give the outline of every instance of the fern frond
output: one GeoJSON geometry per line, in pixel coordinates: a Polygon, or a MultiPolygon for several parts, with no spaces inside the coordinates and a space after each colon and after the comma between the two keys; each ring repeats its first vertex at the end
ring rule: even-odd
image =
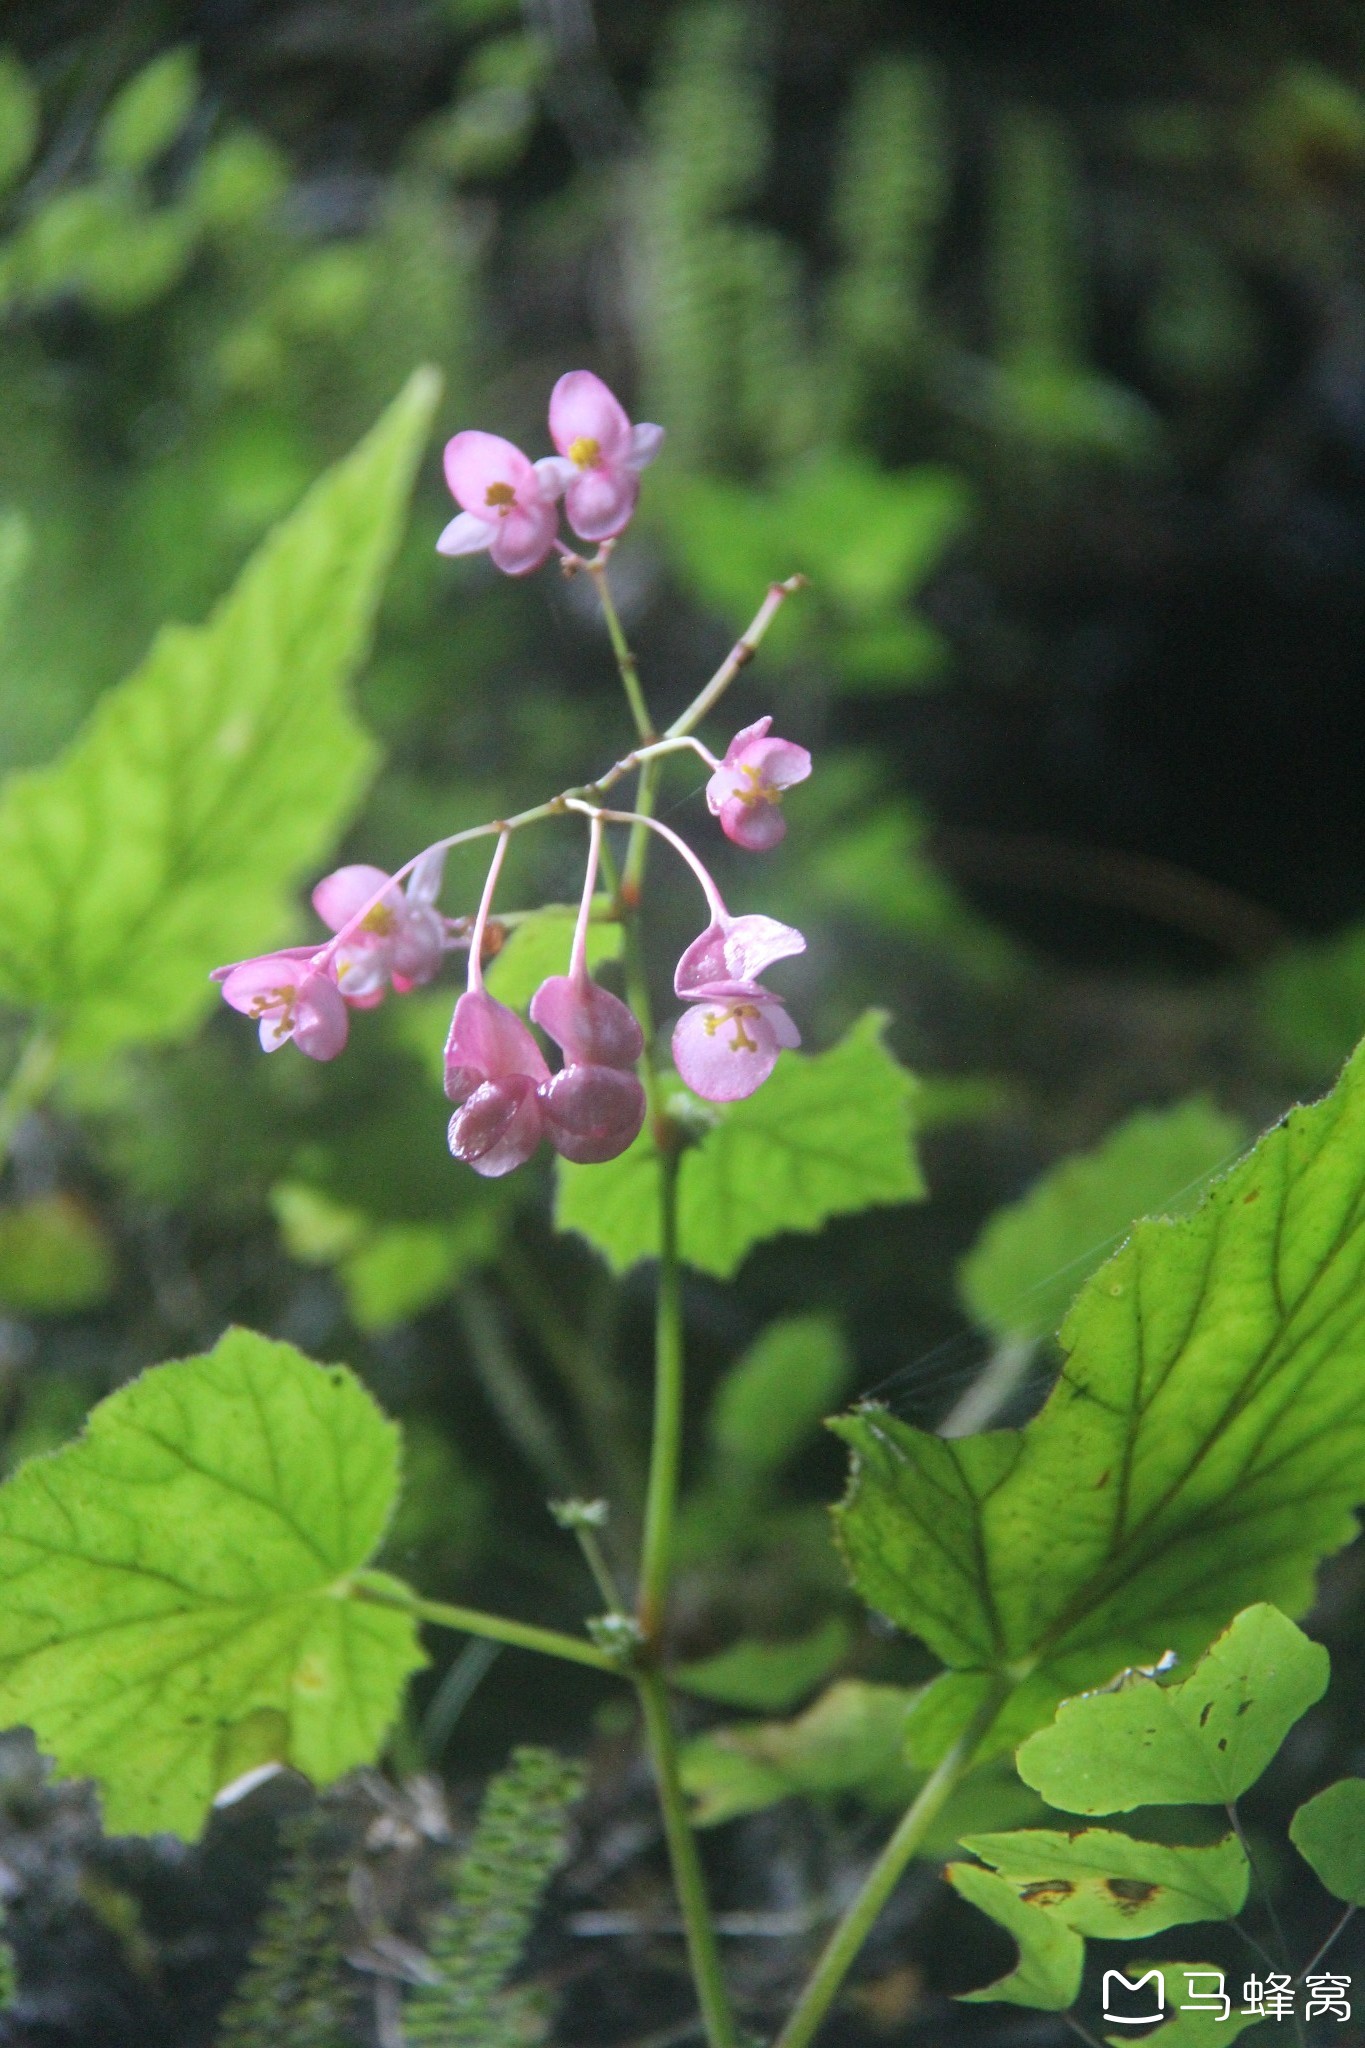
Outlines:
{"type": "Polygon", "coordinates": [[[528,1747],[514,1751],[508,1766],[489,1785],[470,1844],[456,1865],[450,1905],[440,1912],[430,1933],[429,1952],[441,1980],[415,1988],[405,2006],[405,2027],[411,2048],[522,2048],[542,2035],[536,2005],[530,1994],[503,1988],[519,1960],[543,1890],[564,1856],[566,1813],[582,1789],[581,1769],[545,1750],[528,1747]]]}
{"type": "Polygon", "coordinates": [[[342,1950],[347,1922],[351,1855],[336,1823],[321,1806],[287,1819],[280,1831],[284,1860],[271,1884],[247,1968],[220,2021],[215,2048],[342,2048],[354,2039],[355,1986],[342,1950]]]}

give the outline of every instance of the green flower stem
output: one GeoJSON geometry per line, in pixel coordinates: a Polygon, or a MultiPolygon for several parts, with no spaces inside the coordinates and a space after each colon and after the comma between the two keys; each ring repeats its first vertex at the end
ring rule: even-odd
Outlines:
{"type": "MultiPolygon", "coordinates": [[[[623,908],[630,909],[638,906],[642,894],[650,834],[644,825],[638,822],[632,825],[628,842],[621,889],[623,908]]],[[[642,765],[637,786],[634,809],[638,817],[652,816],[659,776],[658,759],[649,759],[642,765]]]]}
{"type": "Polygon", "coordinates": [[[897,1827],[829,1941],[774,2047],[808,2048],[858,1954],[903,1873],[954,1790],[972,1766],[983,1741],[1015,1687],[1014,1679],[1001,1675],[962,1734],[928,1778],[897,1827]]]}
{"type": "Polygon", "coordinates": [[[743,667],[753,658],[773,619],[787,598],[806,586],[807,579],[798,573],[782,582],[772,584],[754,619],[711,679],[684,712],[666,728],[665,738],[679,738],[691,733],[725,692],[743,667]]]}
{"type": "Polygon", "coordinates": [[[515,1647],[533,1650],[617,1676],[626,1676],[619,1661],[590,1643],[560,1631],[522,1623],[474,1609],[425,1599],[384,1575],[362,1572],[352,1582],[353,1597],[408,1612],[416,1619],[515,1647]]]}
{"type": "Polygon", "coordinates": [[[703,1875],[679,1773],[675,1740],[665,1686],[657,1673],[645,1669],[634,1674],[662,1812],[674,1883],[685,1928],[689,1959],[709,2048],[739,2048],[739,2039],[726,1988],[703,1875]]]}
{"type": "Polygon", "coordinates": [[[644,741],[652,741],[656,734],[644,697],[634,655],[630,648],[609,588],[608,571],[611,544],[605,544],[594,559],[586,561],[584,565],[596,588],[620,676],[637,730],[644,741]]]}
{"type": "Polygon", "coordinates": [[[677,1245],[677,1203],[678,1157],[675,1149],[664,1146],[659,1153],[661,1246],[656,1315],[654,1418],[636,1615],[647,1645],[655,1642],[662,1622],[671,1563],[680,1471],[683,1416],[684,1355],[680,1267],[677,1245]]]}
{"type": "Polygon", "coordinates": [[[25,1042],[7,1082],[0,1094],[0,1168],[6,1162],[15,1133],[25,1118],[48,1094],[57,1077],[59,1058],[57,1045],[41,1026],[35,1026],[25,1042]]]}

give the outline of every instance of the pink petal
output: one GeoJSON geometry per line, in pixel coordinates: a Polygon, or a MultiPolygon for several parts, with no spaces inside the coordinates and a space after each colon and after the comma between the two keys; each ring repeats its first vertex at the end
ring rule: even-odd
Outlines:
{"type": "Polygon", "coordinates": [[[451,1153],[485,1177],[501,1177],[529,1160],[544,1136],[543,1116],[535,1087],[525,1076],[515,1076],[485,1083],[476,1090],[450,1120],[448,1139],[451,1153]]]}
{"type": "Polygon", "coordinates": [[[332,957],[332,971],[338,986],[348,1001],[366,1002],[377,990],[382,995],[389,982],[389,950],[386,941],[366,942],[353,945],[349,942],[332,957]]]}
{"type": "Polygon", "coordinates": [[[767,1017],[765,1004],[740,1002],[694,1005],[681,1017],[672,1037],[674,1061],[685,1083],[703,1099],[721,1103],[745,1099],[773,1073],[780,1043],[767,1017]]]}
{"type": "Polygon", "coordinates": [[[805,938],[798,930],[761,915],[747,915],[728,921],[724,936],[724,958],[733,978],[738,981],[756,981],[767,968],[778,960],[801,953],[807,948],[805,938]]]}
{"type": "Polygon", "coordinates": [[[235,1009],[244,1014],[258,1016],[283,1007],[292,1001],[299,984],[306,976],[308,969],[297,955],[281,953],[251,959],[236,966],[228,973],[222,985],[223,998],[235,1009]]]}
{"type": "Polygon", "coordinates": [[[772,1002],[767,1007],[764,1014],[777,1044],[784,1049],[795,1049],[801,1045],[801,1033],[781,1003],[772,1002]]]}
{"type": "Polygon", "coordinates": [[[773,723],[770,714],[736,733],[727,747],[724,762],[727,767],[734,767],[740,760],[745,750],[752,742],[765,738],[773,723]]]}
{"type": "Polygon", "coordinates": [[[575,440],[592,440],[597,443],[601,458],[608,462],[623,461],[631,450],[631,429],[628,415],[608,387],[592,371],[580,370],[561,375],[552,392],[549,407],[549,430],[559,454],[569,456],[575,440]]]}
{"type": "Polygon", "coordinates": [[[526,488],[536,486],[532,465],[524,453],[504,437],[476,430],[466,430],[454,436],[447,444],[444,453],[445,475],[450,491],[464,510],[485,521],[496,517],[501,487],[508,487],[518,499],[526,488]]]}
{"type": "Polygon", "coordinates": [[[315,1060],[327,1061],[337,1056],[346,1044],[349,1027],[347,1007],[335,983],[323,973],[314,973],[300,984],[296,1004],[296,1019],[293,1036],[300,1051],[315,1060]]]}
{"type": "Polygon", "coordinates": [[[403,980],[407,989],[430,981],[438,971],[444,951],[444,922],[434,910],[422,903],[410,903],[401,919],[398,931],[391,945],[389,963],[395,987],[403,980]]]}
{"type": "Polygon", "coordinates": [[[226,982],[241,967],[256,965],[259,961],[302,960],[311,960],[320,950],[316,943],[288,948],[280,948],[267,956],[253,956],[245,961],[230,963],[211,970],[208,978],[221,984],[226,982]]]}
{"type": "Polygon", "coordinates": [[[530,1003],[530,1018],[556,1042],[569,1062],[584,1062],[604,1067],[631,1071],[643,1052],[643,1038],[639,1024],[625,1003],[585,975],[579,983],[570,976],[547,977],[530,1003]]]}
{"type": "Polygon", "coordinates": [[[809,751],[798,744],[778,738],[766,739],[759,737],[749,742],[744,751],[743,766],[756,771],[759,783],[781,792],[810,777],[812,764],[809,751]]]}
{"type": "Polygon", "coordinates": [[[379,913],[371,927],[376,935],[384,936],[395,927],[402,899],[399,891],[385,871],[371,865],[355,864],[338,869],[322,879],[313,891],[312,900],[314,909],[331,931],[338,932],[355,914],[363,909],[382,891],[384,899],[375,907],[379,913]]]}
{"type": "Polygon", "coordinates": [[[694,995],[718,982],[728,981],[730,977],[724,950],[724,932],[719,923],[713,923],[686,948],[677,965],[674,982],[675,994],[684,998],[694,995]]]}
{"type": "Polygon", "coordinates": [[[387,990],[387,983],[374,987],[359,995],[354,994],[348,989],[343,991],[343,997],[349,1009],[359,1010],[371,1010],[382,1006],[387,990]]]}
{"type": "Polygon", "coordinates": [[[541,497],[547,500],[557,500],[580,473],[578,465],[566,456],[539,458],[533,465],[539,483],[541,497]]]}
{"type": "Polygon", "coordinates": [[[420,855],[415,862],[405,884],[405,895],[410,904],[432,904],[440,894],[448,848],[438,846],[420,855]]]}
{"type": "Polygon", "coordinates": [[[538,501],[529,506],[519,503],[500,520],[490,545],[491,557],[498,568],[511,575],[522,575],[532,572],[543,563],[551,551],[558,527],[558,515],[554,505],[538,501]]]}
{"type": "Polygon", "coordinates": [[[646,1108],[645,1091],[635,1075],[613,1067],[576,1062],[565,1067],[541,1093],[548,1138],[556,1151],[571,1161],[584,1164],[603,1163],[622,1154],[642,1129],[646,1108]]]}
{"type": "Polygon", "coordinates": [[[624,459],[625,466],[638,473],[652,462],[660,452],[665,438],[665,429],[661,426],[649,423],[641,423],[632,426],[629,451],[624,459]]]}
{"type": "Polygon", "coordinates": [[[450,1100],[461,1103],[486,1081],[498,1081],[522,1075],[536,1084],[549,1080],[549,1069],[530,1030],[516,1013],[483,991],[467,991],[456,1004],[445,1051],[445,1088],[450,1100]]]}
{"type": "Polygon", "coordinates": [[[436,544],[436,551],[446,556],[457,556],[487,550],[490,546],[497,528],[493,524],[468,512],[460,512],[443,530],[436,544]]]}
{"type": "Polygon", "coordinates": [[[573,530],[585,541],[599,542],[618,535],[630,521],[639,493],[638,476],[623,466],[604,465],[580,473],[565,491],[565,509],[573,530]]]}
{"type": "Polygon", "coordinates": [[[771,800],[747,801],[740,793],[730,796],[719,808],[718,815],[724,835],[734,843],[752,851],[766,850],[777,844],[786,834],[787,822],[778,804],[771,800]]]}

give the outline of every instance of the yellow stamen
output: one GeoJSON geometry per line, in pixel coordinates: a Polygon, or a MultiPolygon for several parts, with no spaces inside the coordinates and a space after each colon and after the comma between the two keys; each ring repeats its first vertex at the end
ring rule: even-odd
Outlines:
{"type": "Polygon", "coordinates": [[[486,492],[486,505],[497,510],[500,516],[505,516],[515,503],[515,493],[512,486],[504,482],[495,482],[489,486],[486,492]]]}
{"type": "Polygon", "coordinates": [[[568,451],[569,457],[579,469],[587,470],[596,465],[600,458],[600,443],[593,437],[581,436],[572,441],[568,451]]]}
{"type": "Polygon", "coordinates": [[[734,794],[742,804],[751,807],[767,803],[781,803],[781,791],[773,785],[761,780],[761,769],[748,764],[741,764],[739,773],[749,779],[752,786],[747,789],[735,789],[734,794]]]}
{"type": "Polygon", "coordinates": [[[387,936],[393,931],[396,921],[394,911],[382,903],[373,907],[362,920],[359,929],[379,936],[387,936]]]}
{"type": "Polygon", "coordinates": [[[759,1015],[758,1007],[751,1004],[736,1004],[722,1010],[708,1013],[703,1020],[706,1034],[713,1037],[724,1023],[733,1022],[736,1030],[730,1040],[730,1050],[756,1052],[760,1049],[756,1040],[747,1034],[742,1019],[755,1018],[759,1015]]]}

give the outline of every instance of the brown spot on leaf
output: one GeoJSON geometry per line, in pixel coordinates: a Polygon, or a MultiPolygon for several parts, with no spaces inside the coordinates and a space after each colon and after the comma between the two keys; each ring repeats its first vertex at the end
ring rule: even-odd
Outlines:
{"type": "Polygon", "coordinates": [[[1225,1752],[1228,1746],[1228,1741],[1226,1737],[1220,1737],[1216,1745],[1220,1752],[1225,1752]]]}
{"type": "Polygon", "coordinates": [[[1041,1906],[1056,1905],[1070,1896],[1076,1887],[1069,1881],[1064,1879],[1032,1881],[1022,1887],[1019,1895],[1022,1901],[1041,1906]]]}
{"type": "Polygon", "coordinates": [[[1105,1881],[1105,1888],[1122,1911],[1133,1912],[1152,1901],[1158,1894],[1161,1888],[1153,1883],[1131,1879],[1113,1878],[1105,1881]]]}
{"type": "Polygon", "coordinates": [[[1199,1724],[1201,1728],[1206,1726],[1212,1710],[1212,1700],[1204,1704],[1199,1717],[1199,1724]]]}
{"type": "Polygon", "coordinates": [[[1094,1483],[1094,1489],[1098,1490],[1102,1488],[1109,1482],[1112,1468],[1107,1468],[1097,1479],[1094,1483]]]}

